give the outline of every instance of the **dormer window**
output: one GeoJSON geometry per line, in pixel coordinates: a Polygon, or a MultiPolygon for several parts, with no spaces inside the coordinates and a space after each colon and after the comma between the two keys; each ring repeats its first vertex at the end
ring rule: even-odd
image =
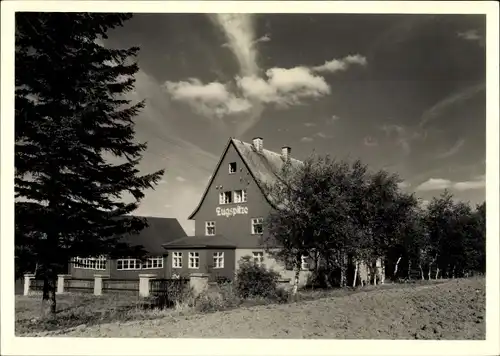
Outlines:
{"type": "Polygon", "coordinates": [[[229,164],[229,174],[235,174],[237,170],[237,166],[236,162],[232,162],[230,163],[229,164]]]}

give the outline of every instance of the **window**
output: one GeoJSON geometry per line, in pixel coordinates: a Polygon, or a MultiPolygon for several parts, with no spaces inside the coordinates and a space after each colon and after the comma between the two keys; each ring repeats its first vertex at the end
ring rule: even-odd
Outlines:
{"type": "Polygon", "coordinates": [[[182,252],[173,252],[172,259],[172,267],[175,268],[182,268],[182,252]]]}
{"type": "Polygon", "coordinates": [[[301,256],[301,270],[309,270],[310,268],[310,257],[306,255],[302,255],[304,256],[301,256]]]}
{"type": "Polygon", "coordinates": [[[263,234],[263,218],[252,218],[251,223],[251,233],[254,234],[263,234]]]}
{"type": "Polygon", "coordinates": [[[154,257],[152,258],[148,258],[142,266],[143,269],[156,269],[163,268],[163,257],[154,257]]]}
{"type": "Polygon", "coordinates": [[[237,167],[236,162],[233,162],[229,163],[229,174],[233,174],[236,173],[237,169],[237,167]]]}
{"type": "Polygon", "coordinates": [[[205,224],[205,232],[206,236],[211,236],[215,235],[215,221],[207,221],[205,224]]]}
{"type": "Polygon", "coordinates": [[[191,269],[195,269],[199,268],[199,253],[197,252],[189,252],[189,268],[191,269]]]}
{"type": "Polygon", "coordinates": [[[214,252],[213,255],[213,264],[214,268],[224,268],[224,252],[214,252]]]}
{"type": "Polygon", "coordinates": [[[258,265],[263,265],[264,257],[264,253],[260,251],[256,251],[258,252],[253,252],[253,261],[258,265]]]}
{"type": "Polygon", "coordinates": [[[237,203],[242,203],[247,201],[247,194],[246,190],[236,190],[234,193],[234,202],[237,203]]]}
{"type": "Polygon", "coordinates": [[[219,195],[219,204],[228,204],[232,203],[232,195],[231,191],[227,191],[225,192],[221,192],[219,195]]]}
{"type": "Polygon", "coordinates": [[[140,260],[136,259],[118,259],[117,262],[117,270],[137,270],[141,269],[141,264],[140,260]]]}
{"type": "Polygon", "coordinates": [[[73,259],[74,265],[75,268],[86,269],[101,270],[105,270],[106,268],[106,259],[105,257],[93,258],[83,258],[77,257],[73,259]]]}

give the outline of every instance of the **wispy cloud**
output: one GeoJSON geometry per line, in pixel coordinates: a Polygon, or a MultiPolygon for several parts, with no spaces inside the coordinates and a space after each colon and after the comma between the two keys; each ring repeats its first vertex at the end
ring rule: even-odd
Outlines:
{"type": "Polygon", "coordinates": [[[459,152],[461,148],[465,143],[465,140],[463,139],[459,139],[453,146],[446,151],[438,155],[436,158],[441,159],[447,158],[452,156],[459,152]]]}
{"type": "Polygon", "coordinates": [[[323,132],[318,132],[314,135],[316,136],[323,139],[328,139],[333,138],[333,135],[330,135],[323,132]]]}
{"type": "Polygon", "coordinates": [[[366,66],[367,64],[367,59],[363,56],[357,54],[355,55],[349,55],[341,59],[334,59],[327,61],[322,65],[313,67],[312,69],[317,72],[323,72],[332,73],[340,71],[344,71],[348,69],[352,65],[357,64],[355,65],[366,66]]]}
{"type": "Polygon", "coordinates": [[[484,176],[477,179],[468,181],[464,181],[454,182],[448,179],[435,178],[431,178],[423,183],[416,187],[416,191],[431,191],[449,189],[454,189],[459,191],[463,191],[481,189],[485,187],[485,182],[484,176]]]}
{"type": "Polygon", "coordinates": [[[391,137],[395,139],[395,144],[401,148],[404,154],[408,155],[411,151],[411,145],[412,141],[423,138],[425,138],[425,133],[419,128],[414,128],[393,124],[388,125],[383,125],[379,128],[385,132],[387,137],[391,137]]]}
{"type": "Polygon", "coordinates": [[[364,145],[370,147],[378,146],[378,140],[370,136],[366,136],[363,141],[364,145]]]}
{"type": "Polygon", "coordinates": [[[467,181],[459,182],[455,183],[453,187],[457,190],[462,191],[470,190],[481,189],[485,187],[485,180],[476,180],[474,181],[467,181]]]}
{"type": "Polygon", "coordinates": [[[484,36],[480,34],[478,30],[476,29],[472,29],[465,31],[461,32],[457,32],[457,37],[467,41],[471,41],[479,43],[480,46],[484,46],[485,42],[484,41],[484,36]]]}
{"type": "Polygon", "coordinates": [[[187,180],[181,176],[177,176],[176,179],[178,182],[184,182],[187,180]]]}
{"type": "Polygon", "coordinates": [[[302,142],[312,142],[314,139],[311,137],[303,137],[299,140],[302,142]]]}
{"type": "Polygon", "coordinates": [[[309,127],[315,127],[316,125],[316,123],[308,122],[304,123],[304,126],[309,127]]]}
{"type": "Polygon", "coordinates": [[[241,14],[214,14],[209,15],[213,22],[217,24],[223,31],[228,41],[228,47],[234,54],[240,66],[240,69],[243,75],[252,75],[258,73],[257,56],[257,52],[254,45],[255,43],[255,32],[252,14],[239,13],[241,14]]]}
{"type": "Polygon", "coordinates": [[[420,185],[416,187],[416,191],[427,191],[442,190],[450,188],[452,186],[452,182],[451,181],[447,179],[435,178],[430,178],[430,179],[420,184],[420,185]]]}
{"type": "Polygon", "coordinates": [[[333,125],[335,123],[339,120],[340,120],[340,117],[336,115],[332,115],[332,116],[326,119],[326,124],[329,125],[333,125]]]}
{"type": "Polygon", "coordinates": [[[451,107],[460,103],[464,101],[472,98],[479,93],[485,90],[485,83],[479,84],[467,87],[448,96],[443,99],[425,111],[422,115],[420,119],[420,127],[422,127],[432,120],[442,116],[445,111],[451,107]]]}
{"type": "Polygon", "coordinates": [[[266,35],[262,36],[256,40],[255,39],[254,44],[255,44],[263,42],[267,42],[271,41],[271,38],[269,34],[264,34],[266,35]]]}

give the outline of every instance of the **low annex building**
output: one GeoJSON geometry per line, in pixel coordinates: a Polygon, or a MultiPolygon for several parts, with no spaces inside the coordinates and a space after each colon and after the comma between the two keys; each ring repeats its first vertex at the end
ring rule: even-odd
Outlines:
{"type": "Polygon", "coordinates": [[[138,233],[125,235],[121,241],[127,243],[133,247],[138,247],[146,252],[146,259],[141,263],[139,259],[130,258],[109,259],[105,257],[97,258],[85,258],[75,257],[74,260],[78,260],[79,263],[70,263],[69,268],[70,275],[76,279],[93,279],[95,274],[107,275],[110,279],[126,280],[139,279],[139,274],[146,273],[156,274],[158,278],[170,278],[171,271],[168,267],[167,258],[167,252],[161,245],[187,235],[176,218],[146,217],[148,226],[138,233]]]}

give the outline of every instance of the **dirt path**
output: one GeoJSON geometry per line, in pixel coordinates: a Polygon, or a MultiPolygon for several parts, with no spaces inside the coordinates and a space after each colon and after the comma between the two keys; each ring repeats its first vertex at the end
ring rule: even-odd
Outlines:
{"type": "MultiPolygon", "coordinates": [[[[485,339],[485,288],[484,279],[473,279],[447,282],[439,285],[412,288],[392,289],[355,294],[350,296],[318,300],[285,305],[261,306],[207,314],[165,318],[154,320],[107,324],[88,327],[82,326],[66,332],[60,336],[83,337],[193,337],[268,338],[331,338],[412,339],[416,338],[433,339],[485,339]]],[[[30,336],[55,336],[57,332],[36,334],[30,336]]]]}

